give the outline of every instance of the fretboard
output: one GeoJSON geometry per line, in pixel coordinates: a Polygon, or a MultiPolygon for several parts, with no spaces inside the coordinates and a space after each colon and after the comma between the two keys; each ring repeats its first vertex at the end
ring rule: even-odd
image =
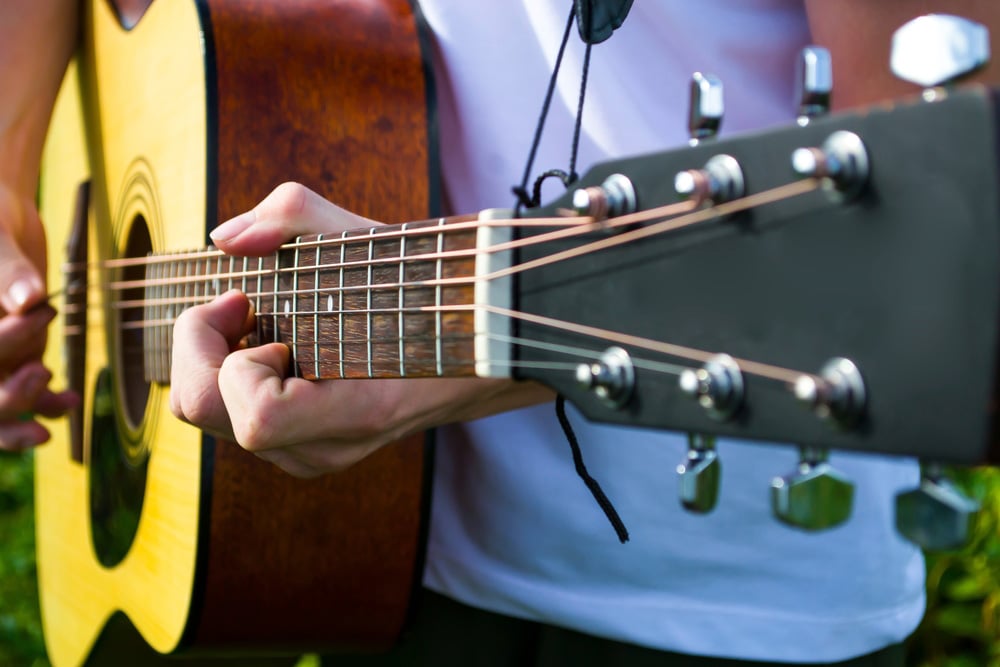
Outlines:
{"type": "Polygon", "coordinates": [[[168,383],[175,319],[187,308],[207,302],[229,290],[238,289],[248,296],[256,315],[256,332],[248,338],[250,346],[279,341],[289,347],[293,359],[290,374],[308,379],[461,376],[475,375],[474,318],[471,308],[451,311],[441,308],[474,304],[476,229],[446,230],[443,220],[301,237],[269,257],[249,258],[230,257],[213,250],[149,256],[142,302],[126,302],[121,309],[123,323],[142,321],[144,370],[148,381],[168,383]]]}

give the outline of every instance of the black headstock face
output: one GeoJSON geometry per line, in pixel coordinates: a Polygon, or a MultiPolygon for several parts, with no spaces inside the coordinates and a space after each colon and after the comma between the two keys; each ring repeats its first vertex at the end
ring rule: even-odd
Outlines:
{"type": "MultiPolygon", "coordinates": [[[[862,138],[871,173],[855,197],[836,197],[821,188],[723,216],[708,214],[703,222],[629,241],[631,231],[603,232],[522,247],[515,262],[528,262],[602,239],[624,239],[604,249],[517,273],[514,308],[522,312],[614,333],[611,338],[521,319],[514,321],[514,336],[541,344],[516,346],[518,377],[537,379],[559,390],[593,420],[815,446],[910,455],[953,462],[999,461],[994,412],[1000,296],[1000,208],[995,96],[989,89],[969,89],[928,101],[918,100],[814,120],[805,127],[795,126],[599,165],[584,178],[582,186],[598,185],[613,173],[625,174],[634,186],[639,211],[677,202],[675,174],[703,167],[715,155],[729,155],[740,164],[749,198],[799,180],[789,162],[796,148],[821,146],[834,131],[847,130],[862,138]],[[706,354],[726,354],[736,359],[744,394],[733,414],[710,410],[680,389],[679,374],[702,367],[704,359],[666,353],[648,342],[681,346],[706,354]],[[815,379],[829,362],[840,357],[854,362],[864,386],[860,408],[843,420],[821,418],[795,397],[795,378],[815,379]],[[634,386],[622,405],[612,405],[578,382],[576,364],[598,362],[606,349],[623,347],[633,364],[634,386]]],[[[553,215],[572,206],[569,195],[533,215],[553,215]]],[[[656,226],[661,218],[637,223],[632,230],[656,226]]],[[[522,238],[541,232],[532,228],[518,228],[522,238]]]]}

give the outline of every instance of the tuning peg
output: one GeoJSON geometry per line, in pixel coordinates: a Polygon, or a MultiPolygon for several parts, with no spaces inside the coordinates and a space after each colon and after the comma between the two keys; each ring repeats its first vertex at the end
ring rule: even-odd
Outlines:
{"type": "Polygon", "coordinates": [[[576,379],[579,386],[584,389],[589,389],[599,399],[610,407],[618,409],[624,407],[632,396],[635,384],[635,373],[633,364],[627,350],[614,346],[605,350],[596,362],[579,364],[576,369],[576,379]]]}
{"type": "Polygon", "coordinates": [[[611,218],[635,212],[637,208],[637,200],[635,188],[631,180],[623,174],[612,174],[599,186],[578,189],[573,193],[572,202],[573,209],[578,215],[591,217],[598,222],[611,218]]]}
{"type": "Polygon", "coordinates": [[[835,132],[828,137],[821,147],[805,147],[796,149],[791,155],[792,170],[801,177],[821,178],[824,186],[836,200],[850,199],[861,192],[868,180],[869,174],[869,161],[866,147],[859,136],[851,132],[841,130],[835,132]]]}
{"type": "Polygon", "coordinates": [[[718,499],[721,464],[716,451],[714,437],[698,433],[689,433],[688,437],[689,445],[687,458],[675,468],[679,476],[679,493],[682,506],[692,512],[704,514],[714,509],[718,499]]]}
{"type": "Polygon", "coordinates": [[[697,72],[692,75],[690,90],[689,122],[688,126],[691,146],[695,145],[704,140],[717,136],[724,114],[723,86],[720,79],[714,75],[697,72]]]}
{"type": "Polygon", "coordinates": [[[913,490],[901,493],[896,498],[896,525],[898,532],[911,542],[926,550],[950,550],[959,548],[967,543],[971,535],[973,522],[980,509],[979,503],[960,492],[944,475],[940,466],[931,464],[923,467],[919,486],[913,490]]]}
{"type": "Polygon", "coordinates": [[[893,34],[890,61],[891,70],[899,78],[927,88],[949,84],[985,66],[990,58],[989,33],[983,25],[961,17],[944,14],[930,14],[913,19],[902,26],[893,34]]]}
{"type": "Polygon", "coordinates": [[[798,377],[792,388],[795,398],[803,405],[812,410],[818,418],[840,428],[849,428],[857,424],[865,414],[867,395],[864,380],[858,367],[849,359],[838,357],[830,360],[823,366],[818,375],[804,374],[798,377]]]}
{"type": "Polygon", "coordinates": [[[827,450],[803,447],[800,451],[800,461],[797,471],[785,477],[777,477],[772,480],[772,509],[776,517],[784,523],[809,531],[820,530],[836,526],[847,520],[852,512],[854,484],[829,464],[827,450]]]}
{"type": "Polygon", "coordinates": [[[803,126],[808,124],[809,120],[827,113],[830,108],[830,101],[833,83],[832,70],[832,60],[829,50],[819,46],[811,45],[802,49],[797,61],[796,76],[798,123],[803,126]]]}
{"type": "Polygon", "coordinates": [[[716,204],[737,199],[745,195],[745,185],[742,168],[737,160],[729,155],[722,154],[711,157],[702,169],[691,169],[677,173],[674,180],[675,190],[682,198],[691,199],[698,203],[716,204]]]}
{"type": "Polygon", "coordinates": [[[725,421],[732,417],[741,407],[744,396],[744,384],[742,372],[734,359],[727,354],[718,354],[709,359],[702,367],[695,369],[685,369],[678,378],[679,388],[683,393],[697,401],[710,417],[719,421],[725,421]]]}

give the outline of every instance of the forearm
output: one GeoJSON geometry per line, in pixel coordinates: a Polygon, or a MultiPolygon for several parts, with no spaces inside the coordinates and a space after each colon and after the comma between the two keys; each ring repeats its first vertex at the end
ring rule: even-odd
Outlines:
{"type": "MultiPolygon", "coordinates": [[[[839,110],[915,93],[918,88],[893,76],[889,68],[889,56],[893,32],[910,19],[929,13],[946,13],[961,16],[982,23],[990,29],[993,54],[1000,54],[1000,3],[995,0],[950,0],[946,3],[932,0],[806,0],[813,42],[831,50],[834,72],[833,106],[839,110]]],[[[993,63],[976,75],[973,80],[1000,85],[1000,64],[993,63]]]]}
{"type": "Polygon", "coordinates": [[[68,61],[76,45],[79,3],[75,0],[3,0],[0,4],[0,88],[3,92],[3,102],[0,106],[0,153],[5,157],[0,162],[0,182],[13,190],[20,197],[33,200],[37,185],[39,160],[53,104],[68,61]]]}

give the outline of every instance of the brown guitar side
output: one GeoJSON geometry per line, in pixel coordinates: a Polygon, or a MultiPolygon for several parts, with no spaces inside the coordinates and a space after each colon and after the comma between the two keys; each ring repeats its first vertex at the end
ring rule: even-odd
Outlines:
{"type": "MultiPolygon", "coordinates": [[[[432,129],[427,69],[420,42],[418,18],[407,0],[305,0],[249,3],[230,0],[210,0],[201,6],[215,88],[208,92],[218,116],[209,120],[210,140],[214,133],[216,211],[208,210],[207,220],[222,220],[249,209],[281,182],[295,179],[348,209],[378,220],[397,221],[427,217],[435,206],[432,129]]],[[[203,596],[185,636],[198,648],[273,648],[379,648],[391,645],[403,627],[412,591],[421,573],[429,452],[420,436],[389,446],[345,473],[308,481],[293,478],[226,441],[206,447],[208,522],[202,526],[199,572],[203,596]]]]}

